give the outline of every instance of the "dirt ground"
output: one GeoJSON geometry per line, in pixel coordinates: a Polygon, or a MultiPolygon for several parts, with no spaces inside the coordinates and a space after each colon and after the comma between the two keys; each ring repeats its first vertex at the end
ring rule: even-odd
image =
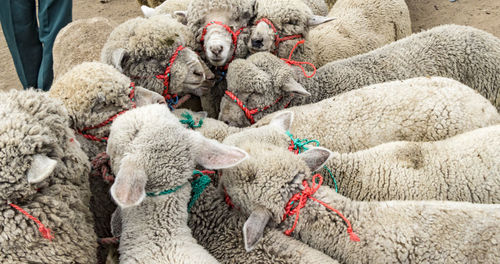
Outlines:
{"type": "MultiPolygon", "coordinates": [[[[418,32],[442,24],[457,24],[473,26],[488,31],[500,38],[500,0],[457,0],[455,3],[448,0],[406,0],[409,8],[412,21],[412,27],[414,32],[418,32]]],[[[73,0],[73,19],[90,18],[90,17],[101,16],[109,18],[119,23],[131,18],[141,15],[139,7],[135,0],[111,0],[109,3],[103,4],[98,0],[73,0]]],[[[20,88],[20,83],[14,68],[11,56],[2,33],[0,33],[0,91],[15,88],[20,88]]]]}

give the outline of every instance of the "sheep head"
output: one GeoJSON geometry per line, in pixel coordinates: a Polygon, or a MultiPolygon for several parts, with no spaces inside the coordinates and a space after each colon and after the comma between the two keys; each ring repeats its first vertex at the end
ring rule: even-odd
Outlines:
{"type": "MultiPolygon", "coordinates": [[[[102,63],[94,62],[87,62],[76,66],[55,81],[50,90],[50,96],[58,99],[62,101],[69,113],[71,120],[70,126],[77,131],[100,124],[121,111],[132,109],[134,104],[139,107],[145,105],[155,103],[165,103],[163,97],[156,93],[145,89],[139,86],[132,87],[130,79],[111,66],[102,63]]],[[[109,126],[103,126],[103,127],[92,129],[91,133],[98,137],[106,137],[109,133],[109,126]]]]}
{"type": "MultiPolygon", "coordinates": [[[[278,38],[297,35],[301,38],[305,38],[309,30],[312,26],[318,25],[334,19],[321,16],[314,15],[310,8],[301,0],[278,0],[274,1],[264,0],[261,1],[257,0],[255,4],[256,24],[251,27],[251,33],[247,44],[250,52],[258,52],[262,51],[271,52],[275,52],[280,42],[278,38]]],[[[290,41],[297,42],[296,37],[290,41]]]]}
{"type": "Polygon", "coordinates": [[[74,134],[69,128],[69,117],[63,105],[58,101],[48,97],[46,93],[37,92],[33,90],[23,91],[13,91],[0,94],[1,101],[0,112],[0,200],[14,202],[21,199],[27,199],[37,193],[36,189],[44,187],[52,183],[63,183],[67,180],[81,182],[85,179],[79,179],[84,173],[89,171],[89,165],[86,157],[79,147],[78,143],[74,138],[74,134]],[[65,175],[69,166],[77,175],[65,175]]]}
{"type": "MultiPolygon", "coordinates": [[[[282,109],[290,102],[293,96],[309,96],[310,94],[293,78],[294,73],[290,67],[284,62],[275,56],[269,53],[256,53],[245,60],[241,59],[236,60],[229,66],[227,74],[227,90],[240,99],[248,109],[262,109],[267,106],[272,106],[253,115],[254,120],[257,121],[266,114],[282,109]],[[277,103],[276,100],[281,98],[277,103]]],[[[219,119],[233,126],[243,127],[252,124],[249,120],[238,104],[226,94],[221,101],[219,119]]]]}
{"type": "Polygon", "coordinates": [[[242,57],[246,56],[247,50],[245,46],[246,40],[248,36],[248,29],[246,29],[250,20],[253,16],[253,0],[195,0],[190,3],[187,12],[187,24],[192,29],[196,39],[203,47],[203,51],[210,64],[214,66],[223,66],[230,62],[233,57],[233,53],[237,57],[242,57]],[[237,42],[234,46],[233,39],[234,35],[232,33],[236,34],[241,29],[241,33],[237,36],[237,42]],[[212,23],[215,21],[219,22],[222,24],[212,23]]]}
{"type": "Polygon", "coordinates": [[[225,144],[234,145],[244,150],[249,154],[249,158],[235,167],[222,170],[221,183],[225,188],[233,203],[249,216],[243,228],[245,247],[250,252],[263,234],[263,230],[270,220],[271,225],[279,225],[285,212],[285,205],[294,194],[300,192],[303,187],[301,182],[305,179],[312,179],[311,172],[316,170],[322,166],[330,156],[330,151],[322,148],[311,148],[301,154],[297,155],[287,150],[289,140],[285,133],[291,124],[290,115],[285,113],[275,117],[268,126],[248,129],[240,133],[229,136],[224,140],[225,144]]]}
{"type": "Polygon", "coordinates": [[[193,37],[188,28],[168,15],[156,15],[150,18],[138,18],[127,21],[116,28],[110,35],[101,55],[101,60],[114,66],[138,84],[160,94],[192,94],[200,96],[208,93],[209,89],[215,84],[215,76],[201,59],[191,48],[193,44],[193,37]],[[165,85],[165,79],[156,78],[160,75],[168,74],[168,86],[165,85]]]}
{"type": "Polygon", "coordinates": [[[111,158],[112,169],[116,174],[116,178],[111,190],[111,194],[119,206],[123,208],[140,204],[147,192],[156,192],[174,188],[187,183],[192,176],[193,170],[197,164],[209,169],[218,169],[230,167],[239,163],[248,156],[245,152],[237,148],[224,145],[213,140],[206,139],[198,133],[184,128],[176,117],[164,105],[153,105],[130,111],[118,118],[112,127],[107,151],[111,158]]]}

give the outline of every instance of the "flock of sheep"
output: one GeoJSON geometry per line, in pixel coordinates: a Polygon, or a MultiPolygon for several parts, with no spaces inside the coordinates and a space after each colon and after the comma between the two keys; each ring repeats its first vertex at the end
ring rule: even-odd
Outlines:
{"type": "Polygon", "coordinates": [[[0,97],[0,252],[0,263],[149,263],[500,263],[500,78],[500,39],[486,32],[467,26],[443,25],[412,35],[408,8],[403,0],[171,0],[138,2],[156,7],[142,6],[145,17],[133,18],[119,25],[101,17],[72,22],[59,33],[54,48],[55,81],[48,94],[34,90],[1,92],[0,97]]]}

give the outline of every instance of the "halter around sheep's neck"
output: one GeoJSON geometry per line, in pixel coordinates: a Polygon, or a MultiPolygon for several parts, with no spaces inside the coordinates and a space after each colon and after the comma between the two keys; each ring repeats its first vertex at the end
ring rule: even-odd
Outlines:
{"type": "MultiPolygon", "coordinates": [[[[107,143],[108,137],[98,137],[87,132],[90,130],[100,128],[112,123],[119,115],[121,115],[129,110],[130,109],[125,109],[110,117],[98,125],[87,127],[77,130],[77,133],[90,140],[107,143]]],[[[130,82],[130,91],[129,95],[130,101],[132,105],[132,108],[136,108],[135,91],[136,87],[134,82],[130,82]]]]}
{"type": "Polygon", "coordinates": [[[162,95],[165,99],[167,103],[170,110],[173,110],[174,106],[178,104],[179,103],[179,99],[177,94],[170,94],[168,93],[170,80],[170,75],[172,66],[176,59],[180,51],[184,49],[183,45],[179,45],[171,57],[166,67],[164,74],[156,75],[155,77],[160,80],[163,80],[164,89],[163,90],[162,95]]]}
{"type": "Polygon", "coordinates": [[[284,41],[300,38],[304,38],[302,34],[298,34],[281,37],[279,35],[276,28],[272,22],[268,19],[267,18],[263,18],[255,22],[255,25],[260,24],[258,23],[263,22],[267,24],[273,31],[275,40],[274,45],[275,45],[275,49],[274,53],[276,54],[278,50],[279,44],[284,41]]]}
{"type": "Polygon", "coordinates": [[[208,27],[214,25],[220,25],[230,33],[232,38],[232,43],[234,47],[233,53],[231,59],[223,66],[223,70],[227,70],[228,67],[230,63],[234,60],[237,46],[238,36],[241,34],[242,30],[246,28],[247,27],[243,27],[239,29],[235,32],[227,25],[220,21],[210,21],[210,22],[206,24],[202,31],[202,33],[200,41],[202,45],[202,46],[204,50],[204,39],[207,32],[208,27]]]}
{"type": "Polygon", "coordinates": [[[306,180],[303,180],[302,184],[304,188],[301,192],[294,194],[287,203],[285,207],[285,214],[283,215],[282,222],[286,220],[288,216],[292,216],[295,215],[295,219],[292,227],[284,232],[284,234],[290,236],[296,227],[299,218],[300,210],[305,207],[308,199],[315,201],[322,205],[328,209],[336,213],[347,225],[347,231],[352,241],[356,242],[360,241],[359,237],[353,232],[351,224],[347,218],[337,210],[322,201],[319,200],[312,196],[319,189],[323,182],[323,177],[319,174],[315,174],[312,178],[311,186],[310,187],[306,180]]]}
{"type": "MultiPolygon", "coordinates": [[[[284,96],[281,96],[275,100],[272,104],[265,106],[259,109],[260,108],[248,109],[247,107],[235,94],[228,90],[227,91],[226,89],[225,94],[241,108],[245,114],[245,115],[252,125],[253,124],[255,123],[254,116],[256,114],[259,112],[262,112],[266,110],[280,101],[283,97],[284,96]]],[[[284,107],[286,109],[291,102],[291,99],[284,107]]]]}

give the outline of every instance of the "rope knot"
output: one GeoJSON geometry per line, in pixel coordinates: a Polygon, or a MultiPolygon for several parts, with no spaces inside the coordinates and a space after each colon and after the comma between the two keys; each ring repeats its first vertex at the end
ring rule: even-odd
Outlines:
{"type": "Polygon", "coordinates": [[[186,124],[188,128],[192,129],[199,128],[203,125],[203,118],[199,120],[198,124],[196,126],[196,123],[193,118],[191,114],[190,115],[187,111],[181,114],[181,115],[184,119],[179,120],[182,124],[186,124]]]}
{"type": "Polygon", "coordinates": [[[188,204],[188,212],[189,212],[194,204],[199,198],[207,186],[211,183],[211,178],[206,174],[215,174],[215,171],[211,171],[207,170],[202,171],[194,170],[193,173],[194,176],[198,176],[198,178],[194,180],[191,184],[192,190],[192,196],[188,204]]]}
{"type": "Polygon", "coordinates": [[[309,62],[305,62],[295,61],[291,59],[294,52],[300,43],[301,44],[305,43],[305,40],[300,40],[295,44],[290,53],[288,58],[281,58],[284,62],[290,65],[294,65],[300,67],[304,75],[306,78],[310,78],[314,76],[316,73],[316,68],[313,64],[309,62]],[[305,69],[302,65],[308,65],[313,68],[313,73],[310,75],[308,75],[305,69]]]}
{"type": "Polygon", "coordinates": [[[323,182],[323,177],[319,174],[315,174],[312,179],[311,187],[305,179],[302,183],[305,189],[298,193],[294,194],[290,200],[287,203],[285,207],[285,214],[283,215],[282,222],[286,220],[288,216],[292,216],[295,215],[295,219],[292,227],[283,233],[290,236],[295,229],[299,218],[300,210],[305,207],[308,199],[315,201],[339,215],[347,225],[347,231],[352,241],[359,242],[360,240],[358,236],[353,232],[351,224],[348,219],[344,216],[337,210],[325,203],[311,196],[319,189],[323,182]]]}
{"type": "Polygon", "coordinates": [[[91,161],[91,166],[92,170],[91,172],[91,176],[98,177],[102,177],[102,179],[106,182],[110,184],[114,182],[114,176],[111,172],[110,156],[105,152],[104,152],[97,154],[95,158],[91,161]]]}

